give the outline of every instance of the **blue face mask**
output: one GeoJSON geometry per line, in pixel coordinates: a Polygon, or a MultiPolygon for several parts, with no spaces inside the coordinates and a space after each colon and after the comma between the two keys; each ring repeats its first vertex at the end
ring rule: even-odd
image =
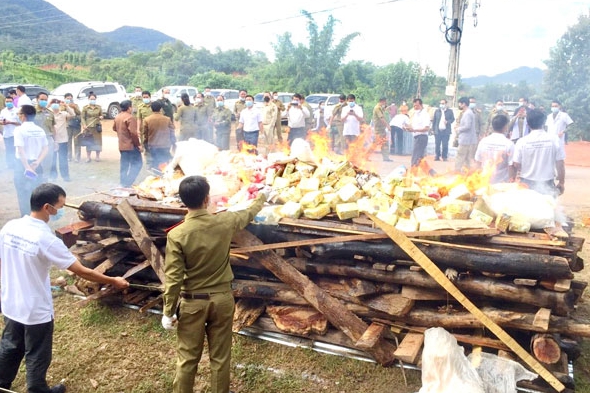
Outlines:
{"type": "Polygon", "coordinates": [[[249,107],[248,108],[253,106],[254,102],[253,104],[253,101],[246,101],[245,105],[247,106],[245,107],[249,107]]]}
{"type": "Polygon", "coordinates": [[[95,99],[91,99],[90,101],[89,99],[89,103],[90,105],[94,105],[96,104],[96,100],[95,99]]]}
{"type": "Polygon", "coordinates": [[[56,209],[56,214],[54,215],[50,215],[50,220],[52,221],[56,221],[60,219],[64,216],[65,211],[63,207],[58,209],[57,210],[54,206],[54,209],[56,209]]]}
{"type": "Polygon", "coordinates": [[[48,103],[47,100],[39,100],[39,102],[38,102],[40,107],[42,108],[46,108],[48,103]]]}
{"type": "Polygon", "coordinates": [[[71,104],[72,103],[71,99],[66,99],[65,102],[67,104],[71,104]]]}
{"type": "Polygon", "coordinates": [[[222,107],[224,106],[224,102],[222,101],[217,101],[216,103],[217,107],[222,107]]]}
{"type": "Polygon", "coordinates": [[[56,110],[58,110],[60,106],[59,104],[55,103],[54,103],[51,105],[51,109],[56,110]]]}
{"type": "Polygon", "coordinates": [[[353,108],[355,106],[355,102],[349,102],[348,104],[350,108],[353,108]]]}
{"type": "Polygon", "coordinates": [[[469,106],[470,109],[475,109],[477,105],[476,103],[470,103],[469,106]]]}
{"type": "Polygon", "coordinates": [[[8,109],[12,109],[14,106],[15,105],[11,102],[7,102],[6,105],[6,106],[8,109]]]}
{"type": "Polygon", "coordinates": [[[144,104],[148,104],[150,103],[150,99],[148,98],[144,98],[143,101],[144,104]]]}

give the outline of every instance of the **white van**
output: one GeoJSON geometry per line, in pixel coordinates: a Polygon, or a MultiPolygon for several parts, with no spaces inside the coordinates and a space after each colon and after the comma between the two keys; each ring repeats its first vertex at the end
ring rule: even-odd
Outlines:
{"type": "Polygon", "coordinates": [[[74,102],[82,109],[88,102],[88,93],[93,92],[97,98],[97,104],[101,106],[104,116],[108,118],[115,118],[120,112],[120,103],[128,98],[125,88],[121,85],[115,82],[88,81],[90,82],[79,82],[69,83],[61,85],[51,92],[49,99],[56,98],[63,101],[66,93],[72,93],[74,102]]]}

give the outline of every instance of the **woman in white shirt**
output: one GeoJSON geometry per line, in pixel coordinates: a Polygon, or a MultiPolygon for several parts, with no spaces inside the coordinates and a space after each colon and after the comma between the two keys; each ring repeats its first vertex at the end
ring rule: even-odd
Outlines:
{"type": "Polygon", "coordinates": [[[53,163],[50,172],[49,180],[54,180],[58,178],[57,167],[59,165],[59,172],[63,180],[67,182],[70,182],[68,159],[68,133],[67,128],[68,120],[75,117],[76,115],[72,108],[64,103],[60,103],[58,99],[51,99],[50,108],[53,113],[55,121],[55,128],[56,132],[55,137],[55,146],[52,154],[54,154],[53,163]]]}

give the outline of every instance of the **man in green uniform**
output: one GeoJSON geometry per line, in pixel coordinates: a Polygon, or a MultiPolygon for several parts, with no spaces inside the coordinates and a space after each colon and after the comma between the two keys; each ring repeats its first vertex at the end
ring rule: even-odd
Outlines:
{"type": "Polygon", "coordinates": [[[151,93],[148,91],[142,91],[142,102],[138,105],[137,110],[136,116],[138,120],[138,134],[140,134],[143,127],[143,122],[148,116],[152,115],[151,102],[151,93]]]}
{"type": "Polygon", "coordinates": [[[73,110],[75,114],[74,118],[69,119],[67,124],[68,142],[68,159],[70,162],[73,158],[77,162],[79,162],[81,154],[81,148],[76,137],[81,131],[81,111],[78,105],[73,101],[73,97],[72,93],[66,93],[64,96],[65,104],[73,110]]]}
{"type": "Polygon", "coordinates": [[[275,126],[275,132],[279,143],[282,144],[283,140],[282,131],[282,112],[285,111],[285,107],[283,102],[279,99],[278,98],[278,92],[273,92],[272,104],[273,103],[274,103],[278,110],[277,112],[277,116],[275,126]]]}
{"type": "Polygon", "coordinates": [[[231,126],[231,118],[232,114],[230,109],[225,106],[224,98],[221,94],[216,97],[216,106],[211,115],[211,122],[214,127],[216,136],[216,146],[221,150],[229,150],[229,145],[231,126]]]}
{"type": "Polygon", "coordinates": [[[162,94],[162,95],[159,99],[160,102],[162,106],[162,109],[164,116],[168,117],[173,123],[174,121],[174,108],[172,103],[169,99],[170,95],[170,89],[168,88],[164,88],[162,94]]]}
{"type": "Polygon", "coordinates": [[[304,97],[302,95],[302,100],[301,98],[300,102],[301,107],[306,107],[310,114],[310,116],[305,118],[305,128],[306,132],[310,130],[315,128],[315,124],[316,122],[314,118],[314,111],[310,105],[306,102],[304,97]]]}
{"type": "Polygon", "coordinates": [[[143,89],[139,86],[135,86],[134,92],[130,99],[132,103],[132,114],[136,119],[138,115],[138,110],[139,106],[143,103],[142,90],[143,89]]]}
{"type": "Polygon", "coordinates": [[[385,116],[386,98],[382,96],[379,101],[373,110],[372,120],[373,122],[373,127],[375,132],[375,136],[373,144],[375,150],[380,146],[382,157],[384,162],[390,162],[391,160],[389,157],[389,149],[387,137],[387,131],[390,129],[385,116]]]}
{"type": "Polygon", "coordinates": [[[246,105],[245,103],[247,92],[246,90],[239,90],[239,100],[235,103],[233,112],[235,117],[236,123],[236,140],[238,151],[241,146],[241,142],[244,142],[244,137],[243,130],[238,127],[240,115],[241,111],[245,109],[246,105]]]}
{"type": "Polygon", "coordinates": [[[347,105],[346,101],[346,97],[343,93],[339,97],[339,103],[334,106],[329,122],[329,126],[331,130],[332,142],[332,150],[339,154],[342,152],[344,138],[343,133],[343,124],[341,118],[342,112],[342,108],[347,105]]]}
{"type": "Polygon", "coordinates": [[[230,282],[234,279],[229,260],[229,252],[231,240],[234,233],[246,227],[262,207],[268,195],[264,192],[260,193],[249,208],[236,212],[228,212],[212,215],[207,210],[210,200],[209,192],[210,188],[205,177],[199,176],[191,176],[183,179],[179,186],[179,194],[188,211],[184,221],[168,233],[167,238],[165,265],[165,286],[162,325],[165,329],[172,329],[177,324],[177,350],[178,356],[173,387],[174,393],[192,393],[196,374],[203,349],[205,335],[207,335],[211,372],[210,393],[228,393],[230,385],[230,368],[234,303],[230,282]],[[179,301],[180,317],[177,321],[176,312],[179,301]]]}
{"type": "Polygon", "coordinates": [[[205,103],[204,94],[202,93],[197,93],[195,97],[195,102],[194,106],[197,112],[196,116],[197,130],[197,139],[201,139],[213,144],[214,142],[213,133],[209,123],[212,112],[211,107],[205,103]]]}
{"type": "Polygon", "coordinates": [[[34,122],[45,131],[49,148],[48,153],[45,157],[41,165],[43,168],[43,181],[47,181],[53,162],[53,153],[57,147],[55,140],[55,133],[56,135],[55,124],[56,124],[54,115],[52,111],[48,109],[48,94],[41,92],[36,95],[37,100],[35,121],[34,122]]]}

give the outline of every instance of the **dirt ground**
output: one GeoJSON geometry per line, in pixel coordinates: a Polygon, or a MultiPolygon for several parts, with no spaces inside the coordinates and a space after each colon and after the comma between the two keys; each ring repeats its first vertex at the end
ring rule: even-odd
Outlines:
{"type": "MultiPolygon", "coordinates": [[[[140,316],[138,312],[118,308],[114,310],[94,305],[81,310],[72,306],[75,301],[70,295],[58,295],[56,302],[55,354],[49,377],[54,382],[67,375],[72,392],[161,392],[169,389],[173,373],[174,335],[158,330],[159,318],[152,316],[140,316]]],[[[232,389],[238,392],[308,392],[323,391],[333,393],[356,392],[366,393],[415,392],[420,388],[419,373],[408,372],[409,385],[405,387],[398,369],[389,370],[362,362],[326,356],[241,337],[235,337],[232,389]]],[[[119,155],[116,136],[111,130],[113,121],[104,121],[102,162],[70,163],[71,183],[56,181],[66,190],[68,203],[79,204],[86,200],[101,199],[119,185],[119,155]]],[[[589,260],[590,230],[583,225],[590,225],[590,199],[587,194],[590,180],[590,143],[577,142],[567,144],[566,191],[558,200],[566,214],[573,219],[576,234],[587,238],[584,253],[589,260]]],[[[0,226],[19,215],[11,171],[5,169],[0,172],[0,226]]],[[[401,164],[409,166],[410,156],[392,156],[393,162],[382,162],[379,154],[373,154],[369,164],[375,172],[385,175],[401,164]]],[[[578,364],[583,386],[590,388],[590,345],[586,345],[578,364]]],[[[590,321],[590,295],[586,293],[575,315],[590,321]]],[[[54,228],[59,228],[77,220],[76,209],[67,209],[66,217],[50,224],[54,228]]],[[[429,157],[432,166],[440,173],[452,169],[454,162],[435,162],[429,157]]],[[[206,392],[207,378],[199,373],[196,388],[206,392]]],[[[15,386],[18,391],[24,391],[21,372],[15,386]]],[[[586,269],[577,277],[590,280],[590,269],[586,269]]],[[[4,167],[3,146],[0,145],[0,167],[4,167]]],[[[149,173],[144,169],[137,179],[142,179],[149,173]]],[[[203,372],[207,373],[208,366],[205,359],[203,372]]]]}

